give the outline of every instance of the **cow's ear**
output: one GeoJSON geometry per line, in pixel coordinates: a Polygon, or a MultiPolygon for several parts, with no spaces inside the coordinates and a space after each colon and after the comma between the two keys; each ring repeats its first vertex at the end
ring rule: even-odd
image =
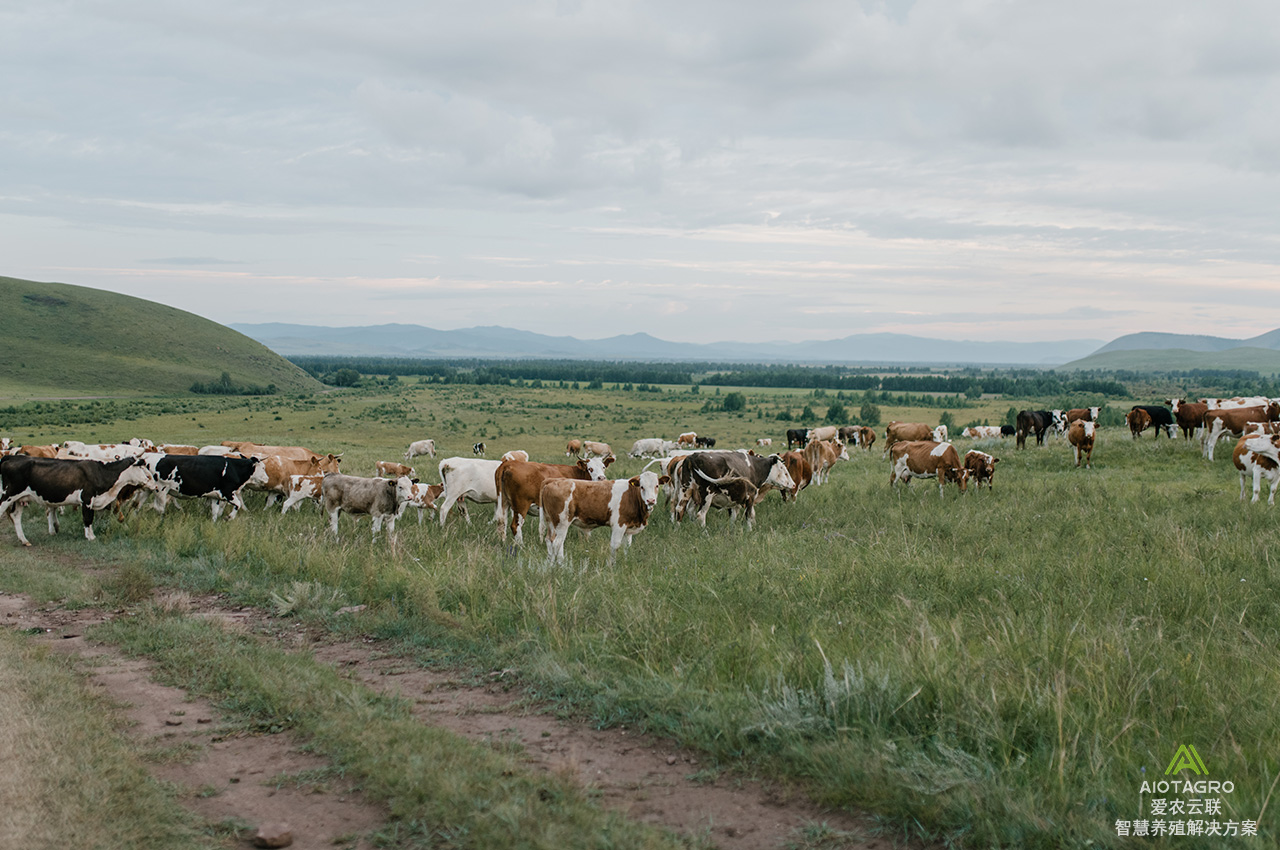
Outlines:
{"type": "Polygon", "coordinates": [[[671,477],[664,475],[659,478],[658,482],[659,486],[665,485],[671,482],[671,477]]]}
{"type": "Polygon", "coordinates": [[[585,471],[588,467],[587,466],[587,460],[584,458],[579,458],[576,464],[577,467],[585,471]]]}
{"type": "Polygon", "coordinates": [[[614,462],[616,458],[612,454],[605,457],[603,461],[603,466],[607,467],[614,462]]]}
{"type": "Polygon", "coordinates": [[[628,479],[628,483],[629,487],[633,487],[638,488],[640,485],[640,480],[639,476],[636,476],[628,479]]]}
{"type": "Polygon", "coordinates": [[[751,456],[756,456],[756,454],[753,449],[749,449],[747,453],[751,456]]]}

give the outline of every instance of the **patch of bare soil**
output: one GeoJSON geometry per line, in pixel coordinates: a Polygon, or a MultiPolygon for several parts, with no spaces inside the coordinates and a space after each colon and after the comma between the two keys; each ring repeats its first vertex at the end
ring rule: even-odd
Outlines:
{"type": "MultiPolygon", "coordinates": [[[[783,783],[741,778],[711,770],[696,753],[625,728],[598,730],[584,723],[553,717],[548,706],[531,705],[510,671],[496,671],[480,684],[468,672],[423,668],[412,660],[386,654],[370,643],[335,640],[258,612],[226,610],[209,597],[192,600],[192,616],[210,617],[266,636],[342,669],[371,688],[408,698],[421,721],[475,740],[518,750],[531,769],[575,776],[605,806],[634,819],[702,839],[724,850],[771,850],[804,843],[800,830],[819,823],[835,831],[820,846],[868,850],[898,846],[893,840],[871,835],[871,820],[821,808],[783,783]]],[[[128,660],[108,648],[88,644],[79,636],[87,626],[111,616],[100,612],[36,608],[24,597],[0,594],[0,623],[16,629],[47,629],[41,640],[95,661],[94,680],[126,708],[135,735],[143,744],[191,744],[199,756],[191,763],[158,765],[154,773],[189,790],[183,802],[213,821],[236,817],[252,823],[285,821],[294,827],[295,847],[366,846],[352,838],[384,823],[386,811],[362,801],[359,795],[339,786],[279,786],[274,776],[324,768],[323,760],[304,754],[287,734],[240,737],[221,731],[218,713],[206,703],[150,680],[147,663],[128,660]]]]}

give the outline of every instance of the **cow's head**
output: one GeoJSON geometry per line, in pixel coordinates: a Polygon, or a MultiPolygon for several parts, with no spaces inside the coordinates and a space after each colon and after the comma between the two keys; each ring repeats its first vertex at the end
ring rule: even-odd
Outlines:
{"type": "Polygon", "coordinates": [[[668,483],[671,479],[665,475],[660,477],[654,472],[646,471],[628,480],[628,486],[636,491],[647,512],[652,511],[657,502],[658,488],[668,483]]]}
{"type": "Polygon", "coordinates": [[[125,485],[134,485],[150,490],[156,490],[158,486],[152,470],[146,459],[142,457],[136,457],[131,464],[122,471],[117,481],[125,485]]]}
{"type": "Polygon", "coordinates": [[[265,487],[268,483],[268,475],[266,466],[259,457],[248,458],[253,466],[253,470],[247,482],[259,487],[265,487]]]}
{"type": "Polygon", "coordinates": [[[789,472],[785,460],[777,454],[769,455],[770,469],[763,483],[767,485],[771,485],[782,490],[790,490],[795,488],[796,483],[789,472]]]}
{"type": "Polygon", "coordinates": [[[616,459],[611,455],[602,458],[580,459],[576,465],[579,469],[588,474],[590,480],[597,481],[606,480],[605,469],[616,459]]]}

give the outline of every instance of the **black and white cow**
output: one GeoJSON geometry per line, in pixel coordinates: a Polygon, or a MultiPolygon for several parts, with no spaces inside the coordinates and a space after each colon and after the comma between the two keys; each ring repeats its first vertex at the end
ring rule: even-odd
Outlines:
{"type": "Polygon", "coordinates": [[[1158,438],[1160,431],[1164,431],[1167,437],[1172,439],[1176,432],[1175,418],[1172,411],[1162,405],[1134,405],[1131,410],[1143,410],[1150,418],[1150,424],[1156,429],[1154,436],[1158,438]]]}
{"type": "Polygon", "coordinates": [[[230,504],[232,508],[229,518],[234,518],[240,509],[245,508],[240,493],[247,484],[254,484],[261,487],[267,484],[266,468],[259,458],[239,458],[198,455],[165,455],[154,462],[154,471],[158,488],[156,509],[163,514],[170,497],[191,498],[207,498],[212,501],[211,510],[213,521],[218,520],[225,504],[230,504]]]}
{"type": "Polygon", "coordinates": [[[695,445],[699,448],[714,448],[716,444],[716,438],[700,435],[695,438],[695,445]]]}
{"type": "Polygon", "coordinates": [[[109,507],[125,487],[136,486],[149,488],[154,486],[151,474],[140,458],[126,458],[109,463],[87,460],[48,459],[16,455],[0,459],[0,480],[4,481],[0,495],[0,515],[8,515],[13,523],[18,540],[25,546],[31,545],[24,535],[21,522],[22,509],[31,502],[46,507],[50,535],[57,532],[56,507],[74,505],[81,506],[86,540],[95,540],[92,526],[95,512],[109,507]]]}
{"type": "Polygon", "coordinates": [[[699,523],[704,526],[706,515],[710,507],[732,507],[732,500],[715,492],[709,482],[718,482],[721,488],[732,477],[743,478],[757,490],[769,485],[781,490],[792,490],[795,485],[784,460],[777,454],[762,456],[742,451],[702,451],[691,453],[678,468],[676,485],[677,501],[673,517],[682,519],[690,503],[696,505],[699,523]]]}
{"type": "Polygon", "coordinates": [[[1043,445],[1045,440],[1045,433],[1052,427],[1056,426],[1057,419],[1052,411],[1044,410],[1035,411],[1023,410],[1017,414],[1016,425],[1016,444],[1018,449],[1025,448],[1027,434],[1034,433],[1037,445],[1043,445]]]}
{"type": "Polygon", "coordinates": [[[385,520],[389,534],[394,533],[396,519],[401,509],[401,504],[411,500],[413,482],[407,476],[394,479],[357,477],[336,473],[325,474],[321,487],[321,508],[328,515],[330,529],[336,538],[338,534],[338,516],[340,512],[358,515],[367,514],[372,517],[373,537],[377,536],[385,520]]]}
{"type": "Polygon", "coordinates": [[[786,433],[787,434],[788,446],[789,449],[795,446],[802,448],[808,443],[808,429],[788,429],[786,433]]]}

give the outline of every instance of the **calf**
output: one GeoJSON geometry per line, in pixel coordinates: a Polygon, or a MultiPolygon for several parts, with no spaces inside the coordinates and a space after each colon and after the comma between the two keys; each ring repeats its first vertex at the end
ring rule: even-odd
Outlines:
{"type": "Polygon", "coordinates": [[[912,478],[938,478],[940,498],[947,482],[955,481],[961,494],[966,492],[969,472],[960,462],[958,455],[951,444],[924,440],[897,442],[891,448],[891,488],[899,479],[908,485],[912,478]]]}
{"type": "Polygon", "coordinates": [[[712,498],[721,497],[729,503],[730,515],[730,523],[734,522],[739,512],[744,512],[747,531],[751,529],[755,516],[754,506],[759,499],[759,489],[747,479],[731,475],[718,479],[712,479],[700,470],[696,470],[697,474],[706,481],[705,493],[712,498]]]}
{"type": "MultiPolygon", "coordinates": [[[[413,478],[416,474],[414,469],[408,465],[395,462],[383,461],[377,461],[375,465],[377,476],[384,478],[393,478],[406,477],[413,478]]],[[[336,469],[327,471],[338,471],[336,469]]]]}
{"type": "Polygon", "coordinates": [[[473,455],[478,456],[484,456],[486,452],[486,446],[484,442],[478,442],[473,445],[473,455]]]}
{"type": "Polygon", "coordinates": [[[682,446],[694,447],[696,442],[697,435],[696,432],[691,431],[680,434],[677,439],[677,443],[682,446]]]}
{"type": "Polygon", "coordinates": [[[422,524],[425,510],[438,510],[435,501],[444,491],[444,484],[427,484],[411,482],[405,493],[405,497],[400,509],[401,513],[409,507],[416,507],[418,512],[418,524],[422,524]]]}
{"type": "Polygon", "coordinates": [[[226,503],[233,507],[228,517],[233,519],[244,506],[241,495],[242,490],[251,483],[261,488],[266,482],[266,472],[262,461],[256,458],[242,458],[201,456],[166,455],[157,459],[154,466],[157,486],[157,510],[164,513],[171,497],[211,499],[212,518],[216,523],[226,503]]]}
{"type": "Polygon", "coordinates": [[[1239,472],[1240,480],[1240,499],[1244,500],[1246,476],[1252,476],[1252,503],[1259,502],[1261,479],[1264,475],[1270,481],[1269,505],[1274,505],[1275,493],[1280,481],[1280,435],[1243,435],[1239,440],[1233,452],[1233,463],[1239,472]]]}
{"type": "Polygon", "coordinates": [[[993,482],[995,467],[999,459],[989,454],[976,450],[969,450],[963,458],[964,467],[968,471],[970,480],[974,481],[976,486],[980,486],[985,480],[989,490],[993,489],[993,482]]]}
{"type": "Polygon", "coordinates": [[[678,469],[677,498],[674,519],[682,519],[691,502],[699,507],[697,514],[700,525],[705,526],[705,518],[710,507],[727,507],[731,504],[726,496],[709,492],[708,481],[716,481],[731,476],[743,478],[760,491],[767,485],[788,490],[796,486],[782,458],[776,454],[763,457],[741,451],[701,451],[688,455],[678,469]]]}
{"type": "Polygon", "coordinates": [[[312,455],[301,459],[283,457],[272,455],[261,458],[261,475],[250,480],[245,486],[247,490],[258,490],[267,492],[266,506],[271,507],[279,497],[289,495],[292,475],[313,475],[339,471],[340,458],[332,454],[324,456],[312,455]]]}
{"type": "Polygon", "coordinates": [[[434,459],[436,455],[436,449],[433,439],[425,439],[412,442],[409,446],[403,458],[407,463],[417,456],[427,455],[434,459]]]}
{"type": "Polygon", "coordinates": [[[1083,454],[1086,468],[1091,468],[1091,455],[1095,442],[1095,425],[1094,421],[1074,420],[1068,428],[1068,440],[1073,449],[1077,469],[1081,464],[1081,459],[1083,454]]]}
{"type": "Polygon", "coordinates": [[[613,563],[620,547],[629,547],[634,536],[646,527],[657,500],[658,488],[670,480],[665,476],[659,477],[655,472],[643,472],[629,479],[612,481],[590,481],[562,478],[550,478],[542,486],[539,496],[540,510],[538,527],[540,536],[546,543],[549,559],[554,563],[564,559],[564,545],[570,524],[585,528],[607,527],[611,529],[609,563],[613,563]]]}
{"type": "Polygon", "coordinates": [[[566,465],[513,461],[503,461],[494,474],[498,505],[496,513],[504,519],[502,535],[506,535],[506,517],[510,516],[510,527],[517,545],[522,543],[522,526],[528,511],[537,504],[543,484],[554,478],[601,481],[605,479],[605,468],[614,461],[613,455],[604,458],[580,459],[576,465],[566,465]]]}
{"type": "Polygon", "coordinates": [[[321,488],[324,476],[323,473],[290,476],[289,489],[281,510],[282,515],[295,505],[306,499],[310,499],[319,503],[321,498],[321,488]]]}
{"type": "Polygon", "coordinates": [[[0,459],[0,516],[8,515],[14,526],[16,536],[23,546],[31,546],[24,534],[21,519],[23,508],[32,502],[46,507],[50,535],[57,532],[57,519],[53,508],[68,505],[81,506],[85,538],[91,541],[95,539],[92,527],[95,511],[107,509],[125,488],[132,486],[154,488],[153,478],[141,458],[126,458],[108,463],[87,460],[79,461],[12,455],[0,459]]]}
{"type": "Polygon", "coordinates": [[[355,515],[369,514],[372,519],[372,531],[375,540],[385,521],[389,535],[394,535],[395,523],[403,502],[407,500],[411,481],[404,477],[394,480],[379,478],[365,478],[334,473],[329,473],[324,476],[321,487],[321,508],[329,517],[329,527],[336,538],[338,534],[338,516],[341,511],[355,515]]]}

